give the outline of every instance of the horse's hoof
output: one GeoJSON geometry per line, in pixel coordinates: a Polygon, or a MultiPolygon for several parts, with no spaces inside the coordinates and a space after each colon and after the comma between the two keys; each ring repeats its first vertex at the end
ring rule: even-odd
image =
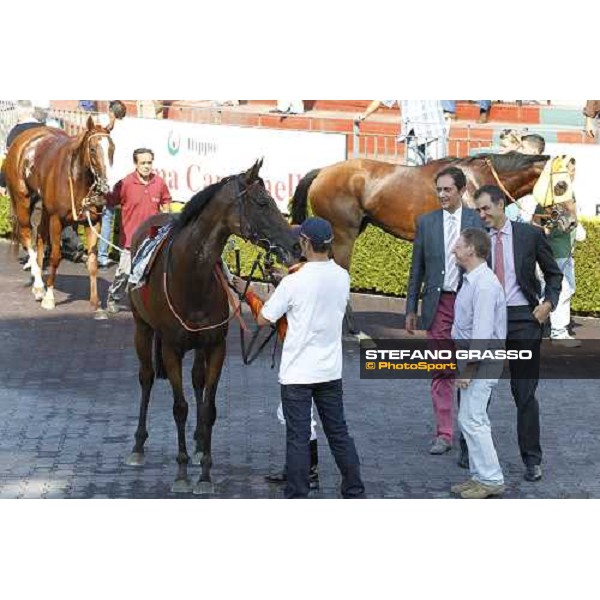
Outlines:
{"type": "Polygon", "coordinates": [[[203,452],[195,452],[192,457],[191,460],[192,465],[201,465],[202,453],[203,452]]]}
{"type": "Polygon", "coordinates": [[[171,487],[171,492],[176,493],[188,493],[192,491],[192,488],[189,480],[178,479],[174,481],[171,487]]]}
{"type": "Polygon", "coordinates": [[[193,489],[193,495],[209,495],[215,493],[215,488],[213,483],[209,481],[198,481],[193,489]]]}
{"type": "Polygon", "coordinates": [[[134,466],[136,467],[145,465],[145,456],[143,453],[139,453],[133,452],[124,460],[124,464],[130,466],[134,466]]]}
{"type": "Polygon", "coordinates": [[[94,320],[107,320],[108,316],[105,310],[101,309],[97,309],[94,313],[94,320]]]}
{"type": "Polygon", "coordinates": [[[43,308],[47,310],[51,310],[55,309],[55,300],[51,299],[44,298],[41,303],[42,308],[43,308]]]}
{"type": "Polygon", "coordinates": [[[44,288],[34,288],[36,287],[32,288],[32,294],[34,295],[35,301],[40,301],[44,300],[45,292],[44,288]]]}

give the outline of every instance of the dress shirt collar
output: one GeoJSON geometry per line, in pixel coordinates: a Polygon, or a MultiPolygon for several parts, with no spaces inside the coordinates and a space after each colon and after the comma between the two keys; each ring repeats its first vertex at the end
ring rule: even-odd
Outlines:
{"type": "Polygon", "coordinates": [[[499,232],[503,233],[505,235],[510,235],[512,232],[510,219],[506,218],[504,225],[499,229],[500,230],[494,228],[490,228],[490,235],[494,236],[499,232]]]}
{"type": "Polygon", "coordinates": [[[484,260],[481,264],[471,271],[467,273],[466,271],[462,278],[472,284],[482,275],[486,268],[488,268],[487,264],[484,260]]]}
{"type": "Polygon", "coordinates": [[[460,226],[461,222],[462,214],[462,206],[458,206],[460,207],[453,213],[448,212],[450,211],[442,210],[443,214],[444,222],[449,222],[451,217],[455,218],[460,226]]]}

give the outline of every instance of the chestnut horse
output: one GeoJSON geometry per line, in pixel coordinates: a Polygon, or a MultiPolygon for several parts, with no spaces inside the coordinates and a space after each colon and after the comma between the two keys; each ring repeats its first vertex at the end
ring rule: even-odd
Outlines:
{"type": "Polygon", "coordinates": [[[115,120],[113,115],[109,125],[105,127],[95,124],[90,116],[87,122],[87,128],[79,135],[72,137],[62,130],[50,127],[39,127],[25,131],[19,135],[11,145],[3,166],[13,211],[17,221],[19,239],[30,258],[33,281],[32,291],[36,300],[42,300],[42,308],[55,309],[55,303],[53,291],[57,270],[61,260],[60,238],[63,226],[84,222],[87,231],[88,259],[87,266],[90,279],[90,303],[96,311],[99,305],[97,286],[97,236],[100,227],[99,218],[105,200],[104,196],[109,190],[107,173],[113,162],[114,144],[110,136],[115,120]],[[42,266],[44,247],[49,242],[51,247],[50,266],[46,291],[42,277],[42,266]],[[34,209],[40,202],[42,207],[39,227],[32,228],[31,220],[34,209]],[[88,216],[94,229],[89,227],[88,216]]]}
{"type": "Polygon", "coordinates": [[[191,492],[187,471],[189,459],[186,447],[185,430],[188,408],[183,392],[182,359],[187,351],[194,349],[195,355],[192,371],[192,379],[197,405],[194,464],[201,464],[201,475],[193,490],[196,494],[209,493],[213,490],[210,474],[212,463],[211,449],[212,429],[216,419],[215,397],[226,350],[226,338],[230,319],[228,297],[221,271],[215,269],[230,235],[235,234],[267,249],[288,265],[299,258],[300,250],[292,231],[259,177],[260,161],[245,173],[228,177],[196,194],[177,217],[165,214],[152,217],[140,226],[133,239],[132,255],[146,236],[149,229],[172,221],[172,229],[158,252],[144,286],[130,291],[129,295],[135,323],[135,345],[140,364],[139,375],[141,394],[139,420],[132,453],[126,460],[126,464],[136,466],[144,463],[144,445],[148,435],[146,423],[150,394],[155,377],[168,378],[173,392],[173,412],[178,438],[178,473],[172,488],[174,492],[191,492]]]}
{"type": "Polygon", "coordinates": [[[334,231],[333,251],[336,262],[346,269],[350,269],[352,252],[355,241],[369,223],[401,239],[412,241],[415,235],[417,217],[439,208],[435,185],[435,175],[445,167],[454,166],[461,168],[467,177],[467,190],[464,197],[465,205],[471,206],[474,191],[486,183],[500,185],[514,200],[530,194],[550,156],[533,156],[512,152],[505,154],[484,154],[463,159],[449,158],[432,161],[422,166],[404,166],[366,159],[352,159],[309,172],[298,184],[291,205],[292,224],[298,224],[304,221],[310,209],[314,214],[330,221],[334,231]]]}

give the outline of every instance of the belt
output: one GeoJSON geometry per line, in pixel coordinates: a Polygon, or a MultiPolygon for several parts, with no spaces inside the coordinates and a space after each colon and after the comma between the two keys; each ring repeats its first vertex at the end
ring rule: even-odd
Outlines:
{"type": "Polygon", "coordinates": [[[453,291],[443,291],[440,293],[445,294],[456,296],[457,292],[453,291]]]}

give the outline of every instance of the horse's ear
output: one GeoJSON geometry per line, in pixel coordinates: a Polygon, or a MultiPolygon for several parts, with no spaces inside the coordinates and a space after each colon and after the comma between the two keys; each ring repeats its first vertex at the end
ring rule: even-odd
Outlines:
{"type": "Polygon", "coordinates": [[[91,131],[92,130],[93,130],[95,126],[94,123],[92,116],[91,115],[88,117],[87,124],[87,129],[91,131]]]}
{"type": "Polygon", "coordinates": [[[258,175],[261,168],[263,164],[263,158],[259,159],[261,160],[257,160],[255,164],[246,172],[245,177],[248,184],[258,179],[258,175]]]}

